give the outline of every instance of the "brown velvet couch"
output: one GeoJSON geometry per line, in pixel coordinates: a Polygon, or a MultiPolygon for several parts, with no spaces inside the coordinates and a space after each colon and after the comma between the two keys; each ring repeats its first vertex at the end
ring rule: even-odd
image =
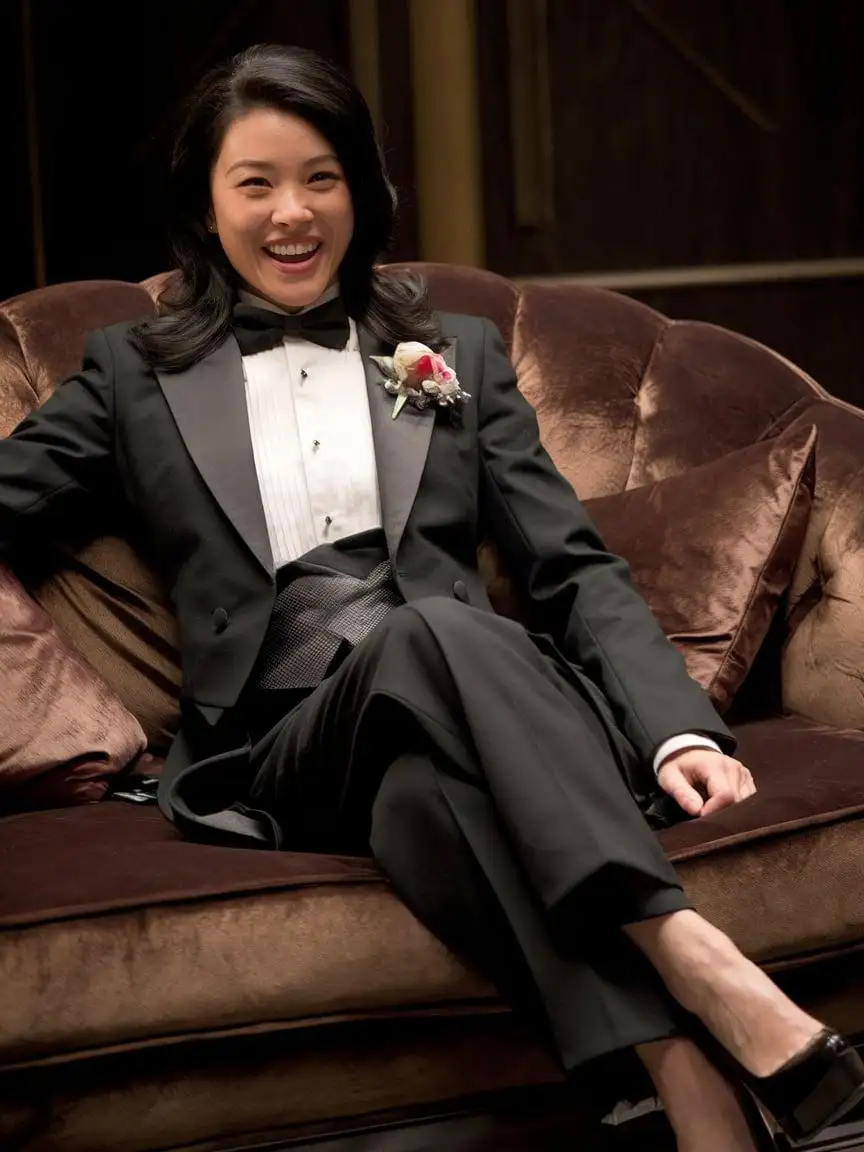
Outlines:
{"type": "MultiPolygon", "coordinates": [[[[594,1148],[596,1116],[582,1084],[562,1084],[553,1059],[486,981],[455,958],[414,919],[367,860],[263,853],[186,844],[153,808],[109,803],[15,814],[0,819],[0,1147],[38,1152],[116,1152],[293,1147],[330,1136],[325,1148],[543,1148],[550,1132],[572,1130],[571,1148],[594,1148]]],[[[748,804],[661,833],[697,906],[827,1022],[864,1036],[864,506],[864,414],[835,400],[785,359],[747,339],[702,323],[674,322],[625,297],[581,287],[518,287],[489,273],[432,265],[426,269],[437,307],[491,316],[510,343],[521,386],[537,410],[547,447],[582,497],[606,495],[673,475],[801,423],[818,427],[815,495],[806,539],[789,593],[730,719],[761,790],[748,804]]],[[[145,283],[83,282],[35,291],[0,305],[0,430],[5,434],[79,364],[86,331],[151,311],[159,279],[145,283]]],[[[124,594],[150,638],[146,660],[116,660],[101,669],[111,683],[141,684],[141,711],[177,691],[171,618],[157,584],[125,546],[109,539],[81,551],[42,602],[65,605],[64,622],[80,620],[83,642],[107,595],[124,594]]]]}

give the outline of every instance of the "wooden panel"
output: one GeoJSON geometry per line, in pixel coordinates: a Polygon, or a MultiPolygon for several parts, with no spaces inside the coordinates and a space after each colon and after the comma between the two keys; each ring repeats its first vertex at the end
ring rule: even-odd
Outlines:
{"type": "Polygon", "coordinates": [[[482,267],[485,255],[479,113],[477,102],[478,80],[476,38],[476,14],[473,0],[409,0],[411,43],[416,182],[418,202],[418,241],[422,259],[482,267]]]}
{"type": "Polygon", "coordinates": [[[506,17],[509,58],[509,114],[511,133],[512,180],[515,222],[519,227],[552,225],[555,219],[553,149],[549,79],[548,0],[507,0],[506,17]]]}
{"type": "Polygon", "coordinates": [[[859,66],[864,37],[864,4],[853,0],[655,0],[547,0],[556,216],[553,224],[521,229],[516,224],[506,81],[507,33],[499,0],[479,0],[488,265],[505,274],[663,266],[840,255],[864,251],[864,156],[859,144],[864,123],[864,70],[859,66]]]}
{"type": "Polygon", "coordinates": [[[391,253],[393,260],[411,260],[417,258],[417,203],[415,182],[413,110],[411,96],[411,60],[408,0],[378,0],[379,14],[379,41],[381,68],[382,144],[391,179],[398,191],[399,205],[396,234],[391,253]]]}
{"type": "Polygon", "coordinates": [[[382,120],[382,97],[380,43],[380,23],[379,0],[348,0],[348,8],[350,35],[350,56],[352,76],[367,103],[376,133],[380,135],[382,120]]]}

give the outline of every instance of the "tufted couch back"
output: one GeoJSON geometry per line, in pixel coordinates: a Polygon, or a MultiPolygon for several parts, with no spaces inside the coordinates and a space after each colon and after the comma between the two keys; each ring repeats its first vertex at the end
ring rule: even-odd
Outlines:
{"type": "MultiPolygon", "coordinates": [[[[816,491],[810,525],[789,596],[779,671],[784,708],[837,727],[864,727],[864,413],[835,399],[787,360],[749,339],[701,322],[673,321],[631,299],[597,289],[574,286],[517,286],[492,273],[447,265],[407,265],[425,272],[436,308],[488,316],[498,324],[510,348],[522,390],[537,412],[544,442],[558,465],[582,498],[606,495],[675,475],[799,424],[818,428],[816,491]]],[[[27,413],[49,396],[57,381],[78,368],[87,331],[152,312],[164,277],[158,276],[139,285],[108,281],[78,282],[35,291],[0,304],[0,435],[8,434],[27,413]]]]}

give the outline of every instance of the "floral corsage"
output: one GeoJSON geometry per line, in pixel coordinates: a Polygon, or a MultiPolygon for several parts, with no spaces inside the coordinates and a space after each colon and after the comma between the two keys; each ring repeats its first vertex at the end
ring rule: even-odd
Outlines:
{"type": "Polygon", "coordinates": [[[392,357],[376,356],[372,358],[383,373],[385,390],[396,398],[391,418],[395,420],[407,402],[421,411],[434,403],[442,407],[457,408],[470,398],[470,394],[462,389],[454,371],[447,365],[443,357],[421,342],[401,342],[396,348],[392,357]]]}

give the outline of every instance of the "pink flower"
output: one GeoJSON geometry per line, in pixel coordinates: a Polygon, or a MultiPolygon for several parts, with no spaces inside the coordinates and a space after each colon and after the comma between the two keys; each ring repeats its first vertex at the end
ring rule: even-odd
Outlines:
{"type": "Polygon", "coordinates": [[[403,342],[397,348],[393,357],[393,365],[398,379],[407,384],[416,386],[424,380],[433,379],[439,374],[448,372],[449,370],[442,356],[433,352],[425,345],[419,342],[403,342]]]}
{"type": "Polygon", "coordinates": [[[392,357],[373,357],[385,376],[384,386],[388,392],[396,397],[392,417],[397,418],[407,401],[422,411],[431,404],[452,408],[469,399],[470,395],[462,390],[455,373],[447,364],[442,356],[420,342],[401,342],[396,348],[392,357]]]}
{"type": "Polygon", "coordinates": [[[442,357],[432,354],[420,356],[409,371],[412,371],[415,378],[420,380],[429,378],[434,376],[436,371],[436,361],[441,361],[442,357]]]}

